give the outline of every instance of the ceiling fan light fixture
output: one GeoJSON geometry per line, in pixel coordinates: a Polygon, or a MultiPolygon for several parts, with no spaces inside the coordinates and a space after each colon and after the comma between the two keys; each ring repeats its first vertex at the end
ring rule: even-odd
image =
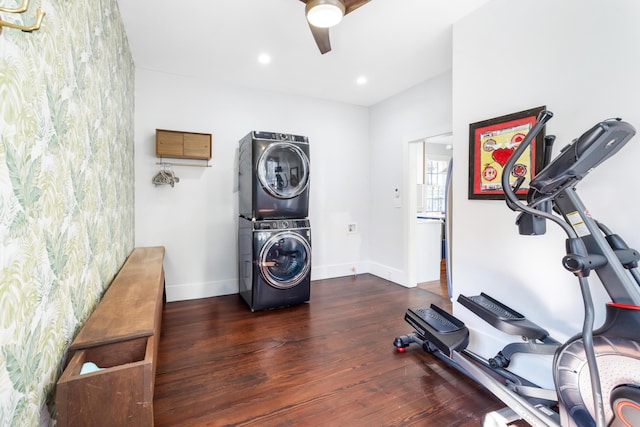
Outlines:
{"type": "Polygon", "coordinates": [[[308,22],[315,27],[324,28],[332,27],[338,24],[342,19],[345,13],[345,6],[343,2],[339,0],[309,0],[306,5],[305,11],[308,22]]]}

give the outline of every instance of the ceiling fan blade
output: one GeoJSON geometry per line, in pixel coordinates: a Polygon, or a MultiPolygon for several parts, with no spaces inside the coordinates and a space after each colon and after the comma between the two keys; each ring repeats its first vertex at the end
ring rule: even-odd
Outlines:
{"type": "MultiPolygon", "coordinates": [[[[367,3],[372,0],[342,0],[342,2],[345,6],[345,15],[355,10],[363,5],[367,3]]],[[[310,0],[299,0],[302,2],[306,4],[310,0]]]]}
{"type": "MultiPolygon", "coordinates": [[[[312,34],[321,53],[324,54],[331,51],[331,47],[329,35],[329,28],[324,28],[316,27],[310,24],[309,24],[312,34]]],[[[343,4],[345,8],[345,15],[357,9],[372,0],[338,0],[343,4]]],[[[306,4],[311,0],[299,0],[306,4]]]]}
{"type": "Polygon", "coordinates": [[[345,15],[346,15],[372,0],[342,0],[345,5],[345,15]]]}
{"type": "Polygon", "coordinates": [[[310,24],[309,24],[312,34],[321,53],[324,54],[331,51],[331,47],[329,35],[329,28],[322,28],[316,27],[310,24]]]}

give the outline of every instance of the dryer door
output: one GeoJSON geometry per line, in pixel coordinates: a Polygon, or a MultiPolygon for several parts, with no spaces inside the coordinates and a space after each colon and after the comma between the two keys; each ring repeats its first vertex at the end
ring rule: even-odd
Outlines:
{"type": "Polygon", "coordinates": [[[290,199],[298,196],[307,188],[309,179],[309,161],[307,156],[299,146],[286,142],[272,143],[266,148],[260,157],[257,165],[258,177],[262,186],[268,193],[277,198],[284,199],[290,199]]]}
{"type": "Polygon", "coordinates": [[[288,289],[297,285],[306,277],[310,270],[311,264],[310,254],[311,250],[309,243],[304,237],[297,233],[288,231],[284,231],[275,234],[268,239],[262,247],[260,251],[258,260],[262,277],[266,283],[273,287],[280,289],[288,289]]]}

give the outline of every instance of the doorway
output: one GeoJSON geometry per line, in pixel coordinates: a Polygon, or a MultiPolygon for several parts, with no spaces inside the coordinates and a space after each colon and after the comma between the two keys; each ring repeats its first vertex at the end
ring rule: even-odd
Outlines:
{"type": "Polygon", "coordinates": [[[405,183],[406,183],[405,193],[408,197],[408,207],[405,220],[407,224],[407,263],[409,286],[417,286],[446,297],[450,295],[446,271],[446,237],[449,233],[446,228],[445,213],[448,209],[446,205],[449,199],[447,195],[447,181],[452,155],[452,133],[448,132],[409,142],[408,161],[405,183]]]}

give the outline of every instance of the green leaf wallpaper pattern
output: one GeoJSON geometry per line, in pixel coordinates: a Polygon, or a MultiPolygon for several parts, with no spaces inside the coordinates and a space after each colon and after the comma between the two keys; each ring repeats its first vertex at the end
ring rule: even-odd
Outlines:
{"type": "MultiPolygon", "coordinates": [[[[41,30],[29,34],[5,28],[0,34],[0,426],[24,426],[53,425],[55,421],[54,392],[69,345],[134,246],[134,66],[116,0],[33,0],[25,14],[14,19],[26,23],[31,21],[38,6],[46,12],[41,30]]],[[[21,1],[7,0],[5,7],[17,6],[21,1]]]]}

